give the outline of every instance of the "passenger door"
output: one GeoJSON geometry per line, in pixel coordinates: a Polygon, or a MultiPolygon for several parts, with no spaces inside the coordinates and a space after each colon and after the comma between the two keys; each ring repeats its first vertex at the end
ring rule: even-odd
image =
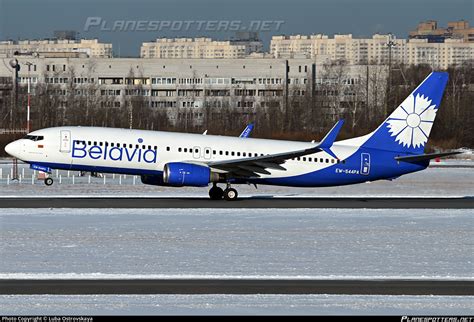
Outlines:
{"type": "Polygon", "coordinates": [[[196,146],[194,147],[193,148],[193,158],[198,159],[200,158],[201,154],[201,148],[196,146]]]}
{"type": "Polygon", "coordinates": [[[361,156],[361,164],[360,173],[363,175],[369,175],[370,171],[370,154],[368,153],[362,153],[361,156]]]}
{"type": "Polygon", "coordinates": [[[60,152],[67,153],[69,153],[71,150],[71,132],[68,130],[61,130],[60,133],[60,152]]]}
{"type": "Polygon", "coordinates": [[[211,159],[211,155],[212,151],[210,147],[205,147],[204,150],[204,158],[207,160],[211,159]]]}

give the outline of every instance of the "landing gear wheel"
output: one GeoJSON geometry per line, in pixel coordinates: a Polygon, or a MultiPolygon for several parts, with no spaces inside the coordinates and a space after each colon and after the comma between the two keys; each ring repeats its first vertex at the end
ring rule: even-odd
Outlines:
{"type": "Polygon", "coordinates": [[[52,178],[46,178],[44,181],[45,185],[50,186],[52,185],[54,181],[53,180],[52,178]]]}
{"type": "Polygon", "coordinates": [[[213,186],[209,191],[209,195],[211,200],[221,200],[223,197],[224,193],[223,189],[217,186],[213,186]]]}
{"type": "Polygon", "coordinates": [[[236,189],[232,188],[228,188],[224,190],[224,199],[228,201],[232,201],[237,200],[238,194],[236,189]]]}

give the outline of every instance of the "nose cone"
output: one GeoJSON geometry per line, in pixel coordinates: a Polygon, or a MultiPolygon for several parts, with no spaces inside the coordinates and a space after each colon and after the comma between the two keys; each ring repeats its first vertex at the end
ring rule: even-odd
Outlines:
{"type": "Polygon", "coordinates": [[[18,158],[20,150],[20,143],[17,141],[13,141],[15,142],[12,142],[7,145],[6,144],[5,150],[9,155],[14,157],[17,158],[18,158]]]}

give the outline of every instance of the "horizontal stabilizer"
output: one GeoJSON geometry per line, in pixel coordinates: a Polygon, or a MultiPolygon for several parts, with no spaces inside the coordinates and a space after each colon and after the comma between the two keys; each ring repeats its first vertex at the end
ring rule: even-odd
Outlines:
{"type": "Polygon", "coordinates": [[[411,163],[429,160],[437,158],[439,158],[462,153],[461,151],[452,151],[454,152],[436,153],[424,154],[408,156],[395,157],[395,160],[399,161],[408,162],[413,162],[411,163]]]}

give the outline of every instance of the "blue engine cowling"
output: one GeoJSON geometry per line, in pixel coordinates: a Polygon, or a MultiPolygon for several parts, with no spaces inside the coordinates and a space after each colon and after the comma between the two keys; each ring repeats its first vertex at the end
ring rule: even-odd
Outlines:
{"type": "Polygon", "coordinates": [[[163,182],[170,185],[175,186],[206,186],[210,183],[211,179],[211,173],[210,168],[206,166],[188,163],[176,162],[173,162],[165,164],[163,174],[163,182]]]}

